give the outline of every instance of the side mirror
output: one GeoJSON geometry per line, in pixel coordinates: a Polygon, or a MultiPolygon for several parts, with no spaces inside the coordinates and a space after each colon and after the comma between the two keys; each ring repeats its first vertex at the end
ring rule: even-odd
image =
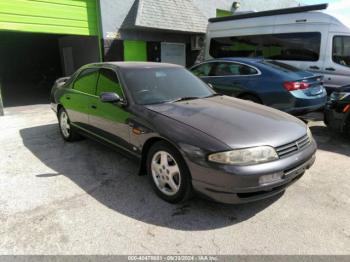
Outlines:
{"type": "Polygon", "coordinates": [[[119,97],[119,95],[113,92],[104,92],[106,93],[101,93],[100,95],[100,99],[102,102],[109,103],[115,103],[122,102],[123,100],[123,99],[119,97]]]}

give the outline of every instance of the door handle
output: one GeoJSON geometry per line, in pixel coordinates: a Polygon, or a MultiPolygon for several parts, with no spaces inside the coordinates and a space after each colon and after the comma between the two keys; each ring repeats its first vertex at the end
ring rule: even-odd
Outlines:
{"type": "Polygon", "coordinates": [[[93,109],[97,109],[97,106],[95,105],[91,105],[92,110],[93,109]]]}
{"type": "Polygon", "coordinates": [[[309,68],[312,69],[317,70],[321,69],[317,66],[310,66],[309,68]]]}
{"type": "Polygon", "coordinates": [[[66,96],[66,99],[69,100],[71,99],[70,96],[66,96]]]}
{"type": "Polygon", "coordinates": [[[333,68],[332,67],[328,68],[325,68],[325,70],[330,71],[337,71],[333,68]]]}

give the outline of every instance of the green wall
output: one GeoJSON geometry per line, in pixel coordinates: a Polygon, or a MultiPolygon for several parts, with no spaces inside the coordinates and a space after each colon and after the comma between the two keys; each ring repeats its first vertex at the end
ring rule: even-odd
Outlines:
{"type": "Polygon", "coordinates": [[[124,40],[124,60],[127,61],[147,61],[147,49],[146,42],[144,41],[124,40]]]}
{"type": "Polygon", "coordinates": [[[230,16],[232,15],[231,11],[224,10],[220,9],[216,9],[216,17],[221,17],[230,16]]]}
{"type": "Polygon", "coordinates": [[[0,0],[0,30],[7,30],[29,32],[51,33],[60,34],[91,35],[98,35],[97,8],[97,0],[0,0]]]}

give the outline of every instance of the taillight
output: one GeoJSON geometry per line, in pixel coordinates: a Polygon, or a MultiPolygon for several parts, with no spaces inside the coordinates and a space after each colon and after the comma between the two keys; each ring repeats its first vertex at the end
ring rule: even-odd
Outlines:
{"type": "Polygon", "coordinates": [[[309,88],[310,84],[305,82],[284,82],[284,84],[283,84],[285,89],[289,91],[302,90],[309,88]]]}
{"type": "Polygon", "coordinates": [[[305,82],[301,82],[300,90],[301,89],[305,89],[309,88],[310,84],[305,82]]]}

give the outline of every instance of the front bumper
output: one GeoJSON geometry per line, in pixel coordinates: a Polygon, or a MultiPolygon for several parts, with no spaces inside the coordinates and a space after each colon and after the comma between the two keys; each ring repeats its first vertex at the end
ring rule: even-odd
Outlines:
{"type": "Polygon", "coordinates": [[[302,176],[306,170],[312,166],[315,160],[316,144],[314,141],[308,147],[301,151],[288,157],[271,162],[257,165],[247,166],[227,166],[207,167],[199,165],[193,162],[188,163],[192,176],[192,184],[196,192],[218,202],[231,204],[251,202],[271,197],[283,191],[302,176]],[[260,177],[268,175],[275,174],[280,172],[282,176],[281,180],[267,184],[260,184],[260,177]]]}

